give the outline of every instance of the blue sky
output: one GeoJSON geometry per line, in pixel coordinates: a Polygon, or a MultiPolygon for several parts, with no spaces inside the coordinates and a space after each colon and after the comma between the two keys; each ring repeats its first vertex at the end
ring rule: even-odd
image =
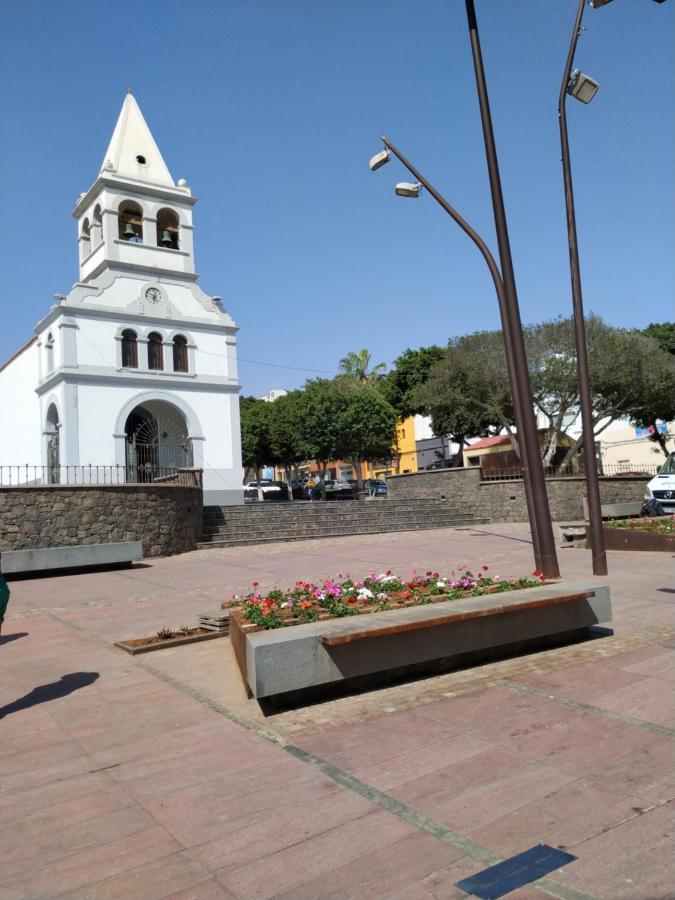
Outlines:
{"type": "MultiPolygon", "coordinates": [[[[401,351],[499,323],[493,288],[480,254],[431,199],[395,199],[392,186],[408,174],[394,162],[373,175],[366,164],[385,133],[495,247],[491,208],[464,7],[462,0],[137,0],[62,0],[4,0],[0,5],[0,112],[4,125],[0,153],[0,183],[5,209],[2,264],[0,360],[12,355],[53,302],[53,293],[67,291],[77,278],[76,228],[70,214],[78,194],[94,182],[129,82],[175,179],[185,177],[200,200],[195,210],[196,260],[204,290],[220,296],[240,327],[241,376],[246,394],[299,385],[314,374],[334,372],[340,356],[363,345],[387,364],[401,351]]],[[[617,0],[605,8],[587,11],[576,63],[602,84],[591,106],[568,102],[585,306],[615,325],[640,326],[672,317],[671,213],[673,80],[670,58],[674,3],[617,0]]],[[[527,323],[570,313],[570,292],[556,106],[560,79],[576,6],[575,0],[476,0],[523,319],[527,323]]]]}

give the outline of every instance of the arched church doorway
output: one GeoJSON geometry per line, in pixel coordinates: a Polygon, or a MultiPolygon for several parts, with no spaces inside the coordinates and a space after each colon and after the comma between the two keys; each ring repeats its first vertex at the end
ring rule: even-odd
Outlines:
{"type": "Polygon", "coordinates": [[[48,408],[45,425],[46,455],[47,471],[47,481],[51,484],[58,484],[60,481],[60,452],[59,433],[60,425],[58,411],[54,403],[51,403],[48,408]]]}
{"type": "Polygon", "coordinates": [[[145,482],[153,481],[170,476],[178,468],[192,467],[193,461],[192,446],[185,417],[180,410],[166,401],[150,400],[134,408],[125,422],[127,481],[145,482]]]}

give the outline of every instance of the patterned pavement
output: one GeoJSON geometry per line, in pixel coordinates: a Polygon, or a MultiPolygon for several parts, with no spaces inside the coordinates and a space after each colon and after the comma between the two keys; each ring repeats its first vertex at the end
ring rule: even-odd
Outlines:
{"type": "MultiPolygon", "coordinates": [[[[531,547],[523,525],[370,536],[191,553],[130,570],[15,582],[0,650],[0,898],[155,898],[460,898],[455,882],[541,842],[566,849],[578,859],[543,879],[507,895],[520,900],[537,897],[661,900],[673,896],[672,807],[675,785],[673,742],[673,564],[668,554],[609,553],[615,633],[578,644],[504,660],[267,716],[244,696],[226,639],[130,658],[111,646],[113,641],[192,621],[197,612],[216,609],[222,599],[257,579],[265,586],[348,571],[356,576],[390,567],[400,571],[487,563],[500,574],[519,574],[531,569],[531,547]]],[[[559,552],[565,578],[590,580],[588,552],[568,549],[559,552]]]]}

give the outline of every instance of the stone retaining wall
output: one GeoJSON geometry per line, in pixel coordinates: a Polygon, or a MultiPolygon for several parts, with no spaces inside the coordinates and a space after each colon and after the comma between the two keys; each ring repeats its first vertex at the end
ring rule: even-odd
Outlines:
{"type": "Polygon", "coordinates": [[[201,536],[202,522],[202,488],[177,485],[98,485],[18,487],[0,487],[0,533],[5,551],[137,540],[142,542],[145,557],[172,555],[194,549],[201,536]]]}
{"type": "MultiPolygon", "coordinates": [[[[443,469],[387,477],[388,496],[394,499],[437,499],[444,497],[454,505],[459,504],[468,511],[496,522],[519,522],[528,520],[523,481],[481,481],[481,470],[477,468],[443,469]]],[[[553,520],[561,522],[584,519],[583,498],[586,492],[585,479],[581,477],[568,478],[546,478],[548,496],[553,520]]],[[[620,477],[600,477],[601,503],[636,502],[642,501],[647,483],[652,476],[634,477],[620,477]]]]}

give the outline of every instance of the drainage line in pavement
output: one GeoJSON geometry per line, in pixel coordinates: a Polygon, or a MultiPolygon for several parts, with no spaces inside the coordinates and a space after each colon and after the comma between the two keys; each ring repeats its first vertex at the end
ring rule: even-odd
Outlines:
{"type": "MultiPolygon", "coordinates": [[[[269,729],[246,719],[194,688],[140,660],[133,659],[133,664],[144,670],[235,724],[275,745],[297,759],[316,768],[337,783],[402,819],[445,844],[478,861],[489,866],[502,862],[504,858],[385,793],[365,783],[321,758],[286,741],[284,737],[269,729]]],[[[592,896],[544,877],[530,884],[534,887],[561,900],[598,900],[592,896]]],[[[112,650],[110,644],[79,625],[46,610],[40,610],[54,620],[66,627],[83,634],[91,641],[112,650]]]]}
{"type": "Polygon", "coordinates": [[[546,691],[533,688],[513,682],[501,682],[503,686],[515,691],[541,697],[577,710],[593,713],[639,727],[669,737],[675,737],[675,729],[670,727],[637,718],[573,699],[551,694],[546,691]]]}

